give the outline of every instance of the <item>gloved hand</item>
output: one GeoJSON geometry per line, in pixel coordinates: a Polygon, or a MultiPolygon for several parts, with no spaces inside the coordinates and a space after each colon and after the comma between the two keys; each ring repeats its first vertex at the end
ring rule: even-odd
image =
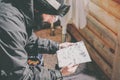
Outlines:
{"type": "Polygon", "coordinates": [[[70,65],[62,68],[60,71],[63,77],[64,76],[68,76],[74,73],[75,73],[76,70],[78,66],[78,64],[76,65],[70,65]]]}
{"type": "Polygon", "coordinates": [[[67,42],[63,42],[65,43],[60,43],[59,45],[59,49],[65,48],[71,46],[75,44],[76,43],[67,42]]]}

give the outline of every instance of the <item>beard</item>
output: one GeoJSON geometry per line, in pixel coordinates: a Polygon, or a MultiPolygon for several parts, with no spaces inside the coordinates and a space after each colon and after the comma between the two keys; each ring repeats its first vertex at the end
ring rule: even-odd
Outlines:
{"type": "Polygon", "coordinates": [[[38,11],[38,13],[36,12],[34,16],[34,27],[33,25],[34,30],[39,30],[48,28],[52,25],[50,23],[46,22],[43,21],[42,13],[41,15],[38,11]]]}

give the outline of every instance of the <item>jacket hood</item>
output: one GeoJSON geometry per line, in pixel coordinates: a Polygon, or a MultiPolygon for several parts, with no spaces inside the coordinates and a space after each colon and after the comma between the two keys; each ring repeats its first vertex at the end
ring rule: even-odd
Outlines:
{"type": "Polygon", "coordinates": [[[24,21],[26,25],[26,30],[28,34],[29,37],[32,33],[33,25],[34,21],[34,17],[33,4],[33,0],[0,0],[2,4],[3,3],[6,4],[11,4],[12,6],[17,8],[21,13],[21,15],[22,13],[24,17],[24,21]]]}
{"type": "Polygon", "coordinates": [[[27,19],[26,23],[29,24],[33,23],[34,16],[33,5],[33,0],[1,0],[1,1],[6,3],[10,3],[15,7],[18,9],[23,13],[25,18],[27,19]]]}

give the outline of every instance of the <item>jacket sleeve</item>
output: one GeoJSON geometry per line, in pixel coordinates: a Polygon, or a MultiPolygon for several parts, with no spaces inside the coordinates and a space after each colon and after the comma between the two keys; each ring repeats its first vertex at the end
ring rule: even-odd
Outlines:
{"type": "Polygon", "coordinates": [[[59,48],[59,43],[55,42],[51,40],[41,38],[36,36],[34,32],[31,37],[30,37],[28,42],[25,48],[26,48],[26,50],[29,54],[33,55],[34,53],[34,55],[40,53],[50,53],[54,54],[59,48]]]}

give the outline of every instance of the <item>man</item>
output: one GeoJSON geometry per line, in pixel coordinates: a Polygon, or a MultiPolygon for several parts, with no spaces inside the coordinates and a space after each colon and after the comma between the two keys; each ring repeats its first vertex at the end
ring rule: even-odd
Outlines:
{"type": "MultiPolygon", "coordinates": [[[[30,67],[27,63],[28,56],[28,52],[30,52],[32,54],[33,51],[36,51],[36,53],[42,52],[46,52],[48,53],[50,52],[55,53],[59,48],[64,47],[66,47],[63,45],[72,45],[69,43],[65,43],[59,44],[50,40],[38,38],[33,32],[32,34],[32,26],[34,17],[33,8],[33,0],[5,0],[0,0],[0,79],[3,80],[58,80],[62,79],[62,76],[68,75],[72,73],[72,72],[69,71],[69,67],[62,68],[60,71],[60,72],[56,70],[52,70],[46,69],[40,66],[36,66],[30,67]]],[[[50,4],[50,0],[34,0],[35,1],[41,2],[42,1],[44,4],[44,1],[45,1],[49,4],[50,4]]],[[[45,3],[44,5],[46,5],[45,3]]],[[[60,7],[59,5],[58,7],[60,7]]]]}

